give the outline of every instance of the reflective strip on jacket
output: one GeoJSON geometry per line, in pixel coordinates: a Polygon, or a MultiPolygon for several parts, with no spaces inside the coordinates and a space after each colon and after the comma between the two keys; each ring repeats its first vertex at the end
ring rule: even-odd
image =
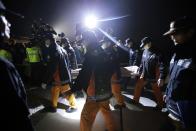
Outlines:
{"type": "Polygon", "coordinates": [[[37,47],[33,47],[29,48],[26,48],[26,49],[28,60],[30,63],[40,62],[41,58],[40,57],[40,49],[37,47]]]}
{"type": "Polygon", "coordinates": [[[12,57],[11,53],[6,50],[2,49],[0,49],[0,57],[4,58],[10,61],[12,61],[12,57]]]}

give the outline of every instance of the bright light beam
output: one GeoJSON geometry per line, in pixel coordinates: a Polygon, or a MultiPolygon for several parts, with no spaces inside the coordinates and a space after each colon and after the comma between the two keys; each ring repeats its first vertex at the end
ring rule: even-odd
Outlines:
{"type": "Polygon", "coordinates": [[[98,20],[100,22],[108,21],[120,19],[125,18],[131,16],[129,15],[125,15],[123,16],[115,17],[102,19],[98,20]]]}
{"type": "Polygon", "coordinates": [[[84,20],[84,24],[87,28],[92,29],[96,27],[97,27],[98,22],[102,22],[114,20],[125,18],[131,16],[129,15],[125,15],[116,17],[108,18],[101,19],[97,19],[97,17],[91,14],[91,15],[86,16],[86,18],[84,20]]]}
{"type": "Polygon", "coordinates": [[[85,26],[88,28],[92,29],[96,27],[97,25],[98,20],[97,19],[94,15],[90,15],[86,17],[84,21],[85,26]]]}
{"type": "Polygon", "coordinates": [[[120,43],[114,38],[111,36],[106,32],[100,28],[97,29],[101,32],[107,37],[116,45],[122,49],[128,52],[128,49],[120,43]]]}

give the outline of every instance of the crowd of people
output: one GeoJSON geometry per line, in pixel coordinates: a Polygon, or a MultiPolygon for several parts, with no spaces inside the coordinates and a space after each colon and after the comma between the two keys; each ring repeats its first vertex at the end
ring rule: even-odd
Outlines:
{"type": "MultiPolygon", "coordinates": [[[[5,13],[8,11],[0,0],[0,67],[1,72],[0,81],[3,90],[0,95],[2,100],[9,97],[8,101],[3,102],[3,112],[13,112],[0,119],[6,123],[10,123],[10,120],[14,122],[20,120],[22,124],[16,124],[16,129],[29,131],[34,130],[29,117],[28,105],[26,101],[26,92],[27,86],[37,86],[46,89],[50,84],[51,88],[51,111],[56,112],[59,94],[63,96],[69,101],[70,108],[66,109],[66,112],[71,113],[77,110],[77,106],[75,97],[75,93],[82,90],[86,92],[87,96],[81,115],[80,126],[80,131],[91,131],[93,123],[96,117],[97,112],[101,111],[105,119],[107,130],[111,131],[115,131],[115,126],[112,120],[111,111],[109,105],[109,99],[114,95],[117,100],[117,108],[127,108],[121,92],[122,86],[131,79],[122,80],[120,67],[126,65],[120,61],[123,53],[127,54],[126,66],[138,66],[137,75],[133,80],[137,82],[134,84],[133,103],[138,104],[143,89],[147,84],[151,86],[154,92],[157,104],[156,109],[160,111],[162,108],[166,107],[170,118],[174,126],[176,131],[191,131],[195,130],[196,121],[194,117],[196,116],[196,80],[194,76],[196,73],[196,67],[194,51],[195,51],[195,27],[194,20],[189,17],[183,17],[171,22],[169,31],[162,35],[170,37],[174,44],[173,57],[171,58],[170,65],[167,65],[162,55],[156,47],[155,43],[151,37],[147,36],[141,39],[141,43],[139,47],[135,46],[135,42],[131,38],[127,38],[124,42],[115,43],[109,38],[104,36],[102,40],[98,40],[94,31],[83,29],[76,32],[75,42],[70,42],[64,33],[58,33],[49,25],[42,22],[38,23],[33,23],[32,30],[32,35],[25,44],[15,42],[8,40],[10,37],[10,23],[7,21],[5,13]],[[77,77],[73,82],[73,77],[70,70],[81,69],[77,77]],[[162,92],[161,88],[165,82],[167,76],[169,76],[166,91],[162,92]],[[13,111],[11,107],[15,107],[13,111]]],[[[106,32],[111,36],[111,32],[106,32]]]]}

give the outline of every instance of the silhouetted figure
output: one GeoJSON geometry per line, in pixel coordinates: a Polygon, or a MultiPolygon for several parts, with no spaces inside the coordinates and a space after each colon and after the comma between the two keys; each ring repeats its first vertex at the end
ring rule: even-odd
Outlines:
{"type": "Polygon", "coordinates": [[[84,105],[81,115],[80,126],[80,131],[91,131],[93,124],[94,121],[99,110],[100,111],[101,111],[105,119],[106,124],[108,131],[116,131],[115,126],[112,119],[111,112],[109,105],[109,100],[112,96],[113,95],[116,97],[117,101],[120,106],[124,106],[124,102],[123,97],[120,90],[120,69],[119,65],[118,60],[112,46],[107,48],[100,46],[98,42],[94,33],[90,31],[87,31],[83,33],[83,41],[87,49],[82,69],[79,73],[74,85],[70,92],[74,92],[82,89],[87,93],[87,97],[86,102],[84,105]]]}
{"type": "MultiPolygon", "coordinates": [[[[29,116],[29,110],[28,110],[26,94],[24,86],[20,76],[17,71],[13,64],[7,60],[3,58],[0,58],[0,81],[1,89],[0,93],[1,105],[1,114],[2,114],[0,118],[1,124],[1,130],[7,130],[9,131],[15,129],[13,130],[22,131],[33,131],[33,129],[29,116]]],[[[1,1],[0,2],[0,44],[2,43],[3,39],[9,39],[10,37],[10,24],[7,20],[4,14],[7,11],[5,7],[1,1]]]]}

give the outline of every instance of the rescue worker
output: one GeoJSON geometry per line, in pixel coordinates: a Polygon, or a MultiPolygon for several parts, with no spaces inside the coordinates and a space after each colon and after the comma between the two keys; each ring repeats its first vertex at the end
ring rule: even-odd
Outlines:
{"type": "Polygon", "coordinates": [[[140,69],[140,77],[137,82],[135,86],[133,99],[135,103],[139,103],[139,101],[141,94],[142,90],[147,83],[147,82],[151,85],[155,95],[157,103],[156,109],[161,110],[164,104],[162,97],[161,88],[162,85],[163,87],[165,76],[166,78],[166,74],[163,62],[161,59],[161,58],[157,53],[153,43],[150,37],[145,37],[141,40],[141,44],[140,47],[144,49],[142,56],[142,59],[140,69]]]}
{"type": "MultiPolygon", "coordinates": [[[[49,52],[50,60],[47,65],[47,69],[45,75],[45,76],[43,79],[42,88],[46,88],[47,84],[49,84],[52,80],[53,82],[53,86],[51,90],[52,104],[51,110],[52,112],[56,112],[59,94],[68,91],[70,88],[71,76],[69,68],[68,69],[69,65],[68,65],[66,60],[67,55],[65,50],[62,47],[55,43],[55,40],[52,34],[47,34],[45,40],[45,42],[51,52],[49,52]]],[[[71,94],[65,97],[68,99],[70,106],[70,107],[65,111],[70,113],[76,111],[76,102],[74,94],[71,94]]]]}
{"type": "Polygon", "coordinates": [[[68,56],[69,60],[68,58],[69,61],[70,69],[77,69],[78,68],[76,56],[74,49],[72,48],[68,39],[68,38],[63,37],[61,40],[61,45],[67,52],[68,56]]]}
{"type": "Polygon", "coordinates": [[[196,117],[195,119],[196,113],[196,76],[195,78],[196,70],[196,64],[195,49],[196,51],[195,45],[196,41],[195,32],[195,21],[191,18],[187,17],[183,17],[175,20],[170,23],[170,30],[163,35],[168,36],[173,40],[175,46],[174,49],[174,53],[172,58],[170,62],[170,66],[169,79],[167,87],[164,98],[165,101],[169,112],[169,116],[174,124],[176,128],[176,131],[195,131],[196,129],[196,117]]]}
{"type": "Polygon", "coordinates": [[[124,45],[128,48],[129,52],[129,65],[132,66],[140,66],[140,60],[141,62],[139,55],[139,49],[138,51],[135,47],[135,44],[133,40],[129,38],[127,38],[125,42],[126,44],[124,45]]]}
{"type": "Polygon", "coordinates": [[[41,62],[42,56],[40,48],[35,44],[37,43],[32,42],[34,43],[30,43],[28,47],[26,48],[27,60],[30,65],[30,81],[31,85],[36,86],[40,85],[41,83],[40,79],[41,67],[41,62]]]}
{"type": "MultiPolygon", "coordinates": [[[[137,49],[136,48],[135,42],[130,38],[127,38],[125,41],[125,46],[126,48],[127,46],[126,51],[129,52],[129,66],[135,66],[139,67],[140,66],[141,58],[141,52],[137,49]]],[[[133,76],[129,77],[123,77],[124,82],[123,83],[123,89],[126,90],[127,88],[128,83],[131,86],[135,86],[135,84],[138,78],[138,76],[131,75],[133,76]]]]}
{"type": "MultiPolygon", "coordinates": [[[[16,69],[14,65],[9,61],[3,58],[0,58],[0,86],[2,87],[0,92],[1,106],[1,112],[3,115],[2,114],[0,118],[1,124],[1,129],[4,130],[9,130],[28,131],[32,131],[34,130],[29,117],[29,112],[27,104],[27,99],[25,90],[24,85],[19,74],[16,69]]],[[[6,20],[5,13],[8,13],[14,15],[7,10],[3,4],[1,0],[0,3],[0,43],[1,45],[4,39],[9,39],[10,37],[10,28],[11,24],[6,20]]]]}
{"type": "Polygon", "coordinates": [[[82,89],[86,92],[87,96],[86,103],[85,103],[81,114],[80,127],[80,131],[91,131],[94,121],[99,110],[103,114],[107,128],[108,131],[115,131],[115,127],[112,120],[111,111],[109,105],[109,100],[112,96],[113,95],[116,97],[117,101],[120,106],[125,106],[124,102],[123,97],[121,94],[120,87],[120,70],[118,61],[116,57],[116,53],[113,52],[112,48],[107,48],[102,47],[99,45],[95,35],[94,32],[90,31],[85,31],[83,34],[83,42],[85,45],[87,49],[87,54],[86,52],[85,57],[82,69],[79,73],[74,85],[69,92],[72,93],[82,89]]]}

